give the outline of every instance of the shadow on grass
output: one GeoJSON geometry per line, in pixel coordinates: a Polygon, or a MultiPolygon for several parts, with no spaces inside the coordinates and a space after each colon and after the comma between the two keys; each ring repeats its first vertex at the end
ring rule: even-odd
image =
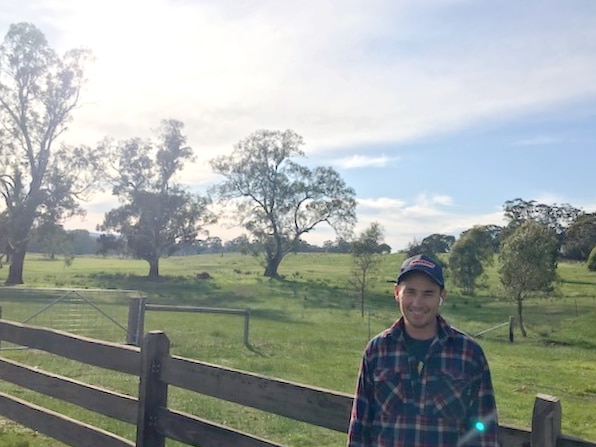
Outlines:
{"type": "Polygon", "coordinates": [[[285,298],[296,300],[306,308],[337,309],[350,309],[350,300],[346,298],[346,291],[336,286],[329,285],[323,281],[310,281],[304,282],[281,279],[259,278],[256,284],[245,285],[242,281],[238,280],[236,288],[237,292],[222,288],[216,280],[184,276],[162,276],[154,279],[144,276],[130,274],[108,273],[103,272],[88,275],[87,287],[114,289],[136,290],[147,295],[152,304],[169,304],[174,302],[181,305],[219,305],[245,307],[250,304],[261,303],[269,299],[285,298]]]}
{"type": "Polygon", "coordinates": [[[562,283],[572,284],[585,285],[592,286],[596,286],[596,276],[594,281],[593,281],[571,280],[573,279],[560,279],[559,281],[562,283]]]}

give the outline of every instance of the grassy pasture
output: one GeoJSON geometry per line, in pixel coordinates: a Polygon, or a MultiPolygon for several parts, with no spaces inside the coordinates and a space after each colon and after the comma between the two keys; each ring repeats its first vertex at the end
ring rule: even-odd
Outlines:
{"type": "MultiPolygon", "coordinates": [[[[151,311],[146,314],[145,330],[162,329],[169,336],[174,354],[340,391],[352,393],[362,350],[369,337],[383,330],[398,316],[390,284],[403,257],[395,254],[386,256],[381,267],[382,272],[372,285],[363,318],[349,284],[350,255],[320,254],[289,255],[280,267],[284,280],[270,280],[262,276],[263,269],[253,257],[227,254],[163,259],[160,266],[162,279],[147,281],[148,265],[142,261],[91,257],[77,258],[71,267],[29,254],[25,266],[26,287],[98,288],[141,290],[151,303],[240,308],[251,309],[250,348],[242,344],[243,317],[230,315],[190,314],[151,311]],[[211,279],[202,279],[202,273],[208,273],[211,279]]],[[[516,327],[516,341],[509,344],[507,326],[486,334],[479,339],[490,362],[501,422],[529,427],[534,397],[538,392],[556,395],[563,401],[563,433],[596,440],[596,275],[581,264],[560,263],[558,291],[553,298],[527,301],[524,305],[528,337],[523,340],[516,327]]],[[[289,445],[330,447],[344,444],[345,435],[306,426],[302,424],[173,389],[169,396],[173,407],[289,445]]],[[[465,297],[450,289],[443,311],[444,316],[459,328],[473,334],[505,322],[515,311],[515,304],[498,300],[497,267],[495,263],[475,297],[465,297]]],[[[27,351],[8,351],[2,354],[57,373],[133,394],[137,385],[131,378],[27,351]]],[[[104,419],[4,384],[0,384],[2,390],[9,388],[19,395],[78,417],[132,439],[132,427],[104,419]]],[[[8,422],[0,422],[0,446],[59,446],[8,422]]],[[[5,318],[17,320],[39,308],[40,304],[10,290],[0,289],[0,300],[5,318]]],[[[110,292],[92,298],[116,320],[126,322],[127,297],[110,292]]],[[[0,281],[4,280],[6,269],[1,269],[0,281]]]]}

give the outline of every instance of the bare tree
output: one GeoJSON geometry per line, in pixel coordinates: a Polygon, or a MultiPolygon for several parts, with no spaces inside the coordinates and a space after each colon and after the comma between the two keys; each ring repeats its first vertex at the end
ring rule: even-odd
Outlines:
{"type": "Polygon", "coordinates": [[[385,250],[386,244],[383,243],[384,238],[383,229],[378,222],[373,222],[370,226],[361,233],[351,244],[352,261],[352,271],[351,282],[355,288],[359,297],[361,312],[361,316],[364,317],[365,302],[370,282],[378,272],[379,265],[382,259],[382,254],[385,250]]]}

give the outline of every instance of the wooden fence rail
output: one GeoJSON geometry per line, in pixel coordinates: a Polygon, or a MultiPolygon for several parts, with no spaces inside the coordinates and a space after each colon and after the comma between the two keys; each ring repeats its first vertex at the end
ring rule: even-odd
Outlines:
{"type": "MultiPolygon", "coordinates": [[[[272,378],[171,355],[169,340],[163,332],[155,331],[144,336],[140,347],[115,344],[73,335],[64,332],[0,320],[0,339],[41,350],[80,362],[129,374],[139,378],[138,396],[129,396],[47,372],[0,357],[0,379],[136,426],[136,440],[132,441],[4,393],[0,393],[0,415],[74,447],[164,447],[166,438],[190,445],[205,447],[284,447],[279,444],[172,409],[168,407],[168,386],[174,386],[340,432],[347,430],[352,399],[351,395],[272,378]]],[[[550,396],[538,395],[535,404],[531,430],[499,425],[500,444],[505,447],[596,447],[596,443],[560,435],[561,412],[559,400],[550,396]]]]}

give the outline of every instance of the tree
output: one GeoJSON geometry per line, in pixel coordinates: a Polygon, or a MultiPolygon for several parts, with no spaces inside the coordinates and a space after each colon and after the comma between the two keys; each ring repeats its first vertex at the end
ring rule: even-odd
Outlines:
{"type": "Polygon", "coordinates": [[[562,250],[564,256],[569,259],[583,262],[587,260],[591,250],[596,244],[596,213],[582,214],[568,227],[565,233],[562,250]]]}
{"type": "Polygon", "coordinates": [[[123,205],[106,213],[103,224],[98,228],[102,231],[114,231],[121,236],[129,253],[136,258],[149,262],[149,278],[159,277],[159,258],[171,255],[181,246],[194,242],[204,225],[214,221],[207,207],[209,200],[199,195],[190,193],[174,182],[174,175],[183,168],[185,161],[193,159],[192,149],[186,145],[186,137],[182,134],[183,124],[175,120],[163,120],[159,129],[156,143],[135,139],[113,144],[109,141],[104,142],[105,151],[117,162],[113,167],[114,173],[112,177],[113,193],[118,196],[123,205]]]}
{"type": "Polygon", "coordinates": [[[75,230],[71,230],[67,232],[72,240],[73,248],[73,254],[77,255],[88,254],[96,254],[97,250],[97,238],[91,235],[88,230],[80,229],[75,230]]]}
{"type": "MultiPolygon", "coordinates": [[[[351,245],[349,241],[341,237],[337,237],[335,241],[328,240],[323,243],[323,251],[329,253],[350,253],[351,249],[351,245]]],[[[389,249],[390,252],[390,246],[389,249]]]]}
{"type": "Polygon", "coordinates": [[[65,146],[54,148],[55,140],[66,131],[73,110],[78,104],[80,91],[84,81],[84,66],[90,58],[90,53],[82,49],[74,49],[66,52],[63,57],[58,56],[49,46],[43,33],[30,23],[20,23],[11,25],[0,48],[0,118],[2,122],[0,133],[0,191],[5,207],[0,213],[0,223],[3,234],[0,252],[11,263],[5,284],[23,284],[23,266],[31,230],[37,222],[52,222],[58,224],[66,218],[76,214],[85,214],[77,200],[86,199],[101,172],[97,150],[82,147],[73,149],[65,146]]]}
{"type": "Polygon", "coordinates": [[[265,277],[278,277],[278,267],[285,256],[291,252],[303,234],[307,233],[320,224],[325,223],[332,227],[339,236],[349,236],[356,220],[355,213],[356,202],[354,190],[346,186],[337,172],[332,167],[317,167],[312,170],[295,162],[293,158],[305,155],[300,148],[304,139],[291,130],[282,131],[259,130],[239,142],[231,155],[217,157],[211,160],[212,169],[226,179],[212,189],[220,202],[234,206],[234,217],[249,233],[264,257],[265,277]]]}
{"type": "Polygon", "coordinates": [[[540,224],[554,231],[558,239],[559,247],[561,246],[565,233],[565,229],[581,215],[583,211],[568,204],[564,204],[560,205],[556,204],[550,205],[539,203],[533,200],[527,201],[520,198],[504,202],[504,213],[509,223],[502,236],[505,238],[526,221],[531,220],[540,224]]]}
{"type": "Polygon", "coordinates": [[[378,222],[374,222],[365,230],[351,243],[352,263],[352,271],[351,282],[354,286],[358,294],[360,303],[362,317],[364,317],[364,311],[366,295],[368,288],[370,282],[378,271],[382,253],[385,249],[383,230],[381,226],[378,222]]]}
{"type": "Polygon", "coordinates": [[[415,256],[421,254],[425,254],[433,258],[437,256],[432,252],[427,251],[427,247],[424,247],[421,242],[420,243],[415,237],[414,240],[408,243],[406,250],[406,256],[409,257],[415,256]]]}
{"type": "Polygon", "coordinates": [[[596,244],[591,251],[589,257],[588,256],[587,266],[590,272],[591,271],[596,271],[596,244]]]}
{"type": "Polygon", "coordinates": [[[523,224],[510,236],[502,244],[500,255],[500,279],[508,298],[516,302],[520,329],[523,336],[527,336],[523,321],[523,301],[528,297],[542,293],[552,292],[556,277],[558,242],[555,231],[533,221],[529,220],[523,224]]]}
{"type": "Polygon", "coordinates": [[[125,244],[124,240],[113,234],[101,234],[97,240],[97,254],[105,257],[110,254],[122,255],[125,251],[125,244]]]}
{"type": "Polygon", "coordinates": [[[455,237],[450,235],[438,234],[435,233],[426,237],[420,242],[415,239],[409,243],[406,252],[408,257],[414,256],[420,254],[425,254],[431,257],[436,257],[436,253],[448,253],[451,249],[455,241],[455,237]]]}
{"type": "Polygon", "coordinates": [[[456,238],[451,235],[437,234],[435,233],[424,238],[420,244],[422,248],[425,252],[434,253],[447,253],[451,250],[456,238]]]}
{"type": "Polygon", "coordinates": [[[460,237],[453,246],[449,259],[449,268],[454,282],[456,286],[461,287],[465,295],[473,295],[476,287],[477,280],[484,272],[485,266],[492,265],[493,257],[492,235],[483,227],[477,226],[462,233],[460,237]]]}
{"type": "Polygon", "coordinates": [[[53,222],[44,222],[31,230],[30,245],[30,251],[35,247],[37,252],[45,254],[49,259],[54,260],[57,254],[62,254],[67,259],[72,256],[73,248],[73,239],[69,234],[61,225],[57,225],[53,222]]]}
{"type": "Polygon", "coordinates": [[[243,256],[253,252],[252,244],[247,235],[243,234],[243,235],[238,236],[231,240],[226,242],[224,246],[225,251],[230,252],[240,252],[243,256]]]}
{"type": "Polygon", "coordinates": [[[492,248],[494,253],[498,253],[500,249],[500,245],[503,238],[503,227],[497,225],[491,224],[484,225],[476,226],[487,233],[490,238],[492,248]]]}

